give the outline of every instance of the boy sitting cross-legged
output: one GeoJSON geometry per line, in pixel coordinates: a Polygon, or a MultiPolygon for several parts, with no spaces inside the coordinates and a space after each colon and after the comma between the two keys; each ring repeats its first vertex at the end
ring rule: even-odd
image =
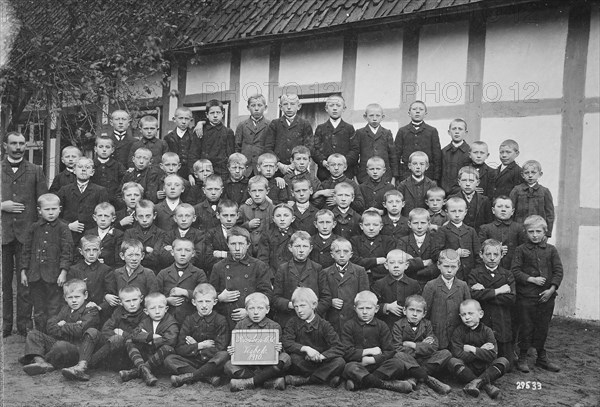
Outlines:
{"type": "Polygon", "coordinates": [[[167,299],[163,294],[154,292],[146,296],[144,302],[144,312],[147,316],[143,319],[134,331],[131,339],[127,340],[126,345],[128,355],[136,368],[129,370],[123,370],[119,372],[121,380],[125,382],[141,376],[148,386],[155,386],[158,380],[153,374],[152,369],[156,369],[163,365],[165,358],[173,353],[179,331],[177,323],[174,317],[167,313],[168,308],[167,299]]]}
{"type": "Polygon", "coordinates": [[[407,374],[419,382],[425,382],[431,389],[440,394],[446,394],[451,391],[451,387],[436,379],[433,375],[441,373],[452,356],[448,350],[444,349],[438,350],[438,341],[435,335],[430,321],[425,318],[427,310],[427,303],[421,295],[412,295],[406,298],[404,309],[404,317],[395,323],[392,330],[393,344],[396,351],[396,358],[403,362],[407,374]]]}
{"type": "Polygon", "coordinates": [[[284,349],[291,357],[292,363],[290,370],[291,375],[285,377],[286,384],[296,386],[311,384],[328,383],[333,387],[337,387],[341,382],[340,376],[343,371],[345,363],[343,358],[344,350],[338,335],[329,322],[323,319],[315,313],[318,302],[317,295],[308,287],[297,287],[292,296],[292,303],[297,316],[289,320],[285,327],[282,341],[284,349]]]}
{"type": "Polygon", "coordinates": [[[346,379],[346,389],[353,391],[362,388],[374,387],[401,393],[408,393],[414,391],[414,382],[396,380],[404,371],[403,361],[394,357],[394,349],[389,327],[382,321],[374,317],[379,308],[376,295],[369,291],[362,291],[357,294],[354,300],[354,305],[356,317],[348,321],[343,328],[342,343],[346,350],[344,358],[347,362],[342,376],[346,379]]]}
{"type": "Polygon", "coordinates": [[[99,366],[104,363],[112,367],[131,367],[130,362],[127,356],[125,344],[127,339],[131,339],[131,334],[141,321],[145,315],[141,307],[142,297],[140,289],[134,286],[125,286],[119,292],[118,301],[120,305],[115,310],[109,320],[104,323],[101,331],[91,327],[84,332],[77,365],[62,369],[61,373],[68,380],[88,381],[90,377],[88,370],[99,366]]]}
{"type": "MultiPolygon", "coordinates": [[[[275,343],[275,349],[278,353],[278,363],[275,365],[235,365],[229,360],[225,365],[225,372],[227,376],[231,377],[231,385],[230,390],[233,392],[251,389],[258,387],[273,388],[281,390],[285,390],[285,382],[283,375],[289,368],[291,364],[291,360],[289,355],[283,351],[283,347],[281,342],[275,343]]],[[[247,312],[247,317],[237,323],[234,329],[245,330],[270,329],[279,331],[279,340],[281,341],[282,332],[279,324],[266,317],[270,309],[268,297],[261,293],[255,292],[246,297],[245,304],[247,312]]],[[[231,345],[226,348],[229,355],[233,356],[235,352],[235,346],[231,345]]]]}
{"type": "Polygon", "coordinates": [[[77,346],[80,342],[84,333],[88,328],[97,327],[99,321],[97,307],[86,307],[88,294],[85,282],[81,280],[71,280],[63,285],[64,298],[67,303],[56,316],[49,319],[47,325],[47,335],[36,329],[29,332],[26,338],[24,356],[19,358],[19,362],[25,365],[23,369],[29,376],[47,373],[59,368],[72,365],[77,362],[78,351],[77,346]]]}
{"type": "Polygon", "coordinates": [[[214,385],[220,384],[220,376],[223,372],[223,367],[229,356],[226,351],[227,344],[229,343],[230,333],[227,321],[223,316],[214,311],[213,307],[217,304],[217,292],[212,285],[204,283],[194,287],[192,302],[197,312],[186,317],[181,328],[175,354],[168,355],[164,363],[167,369],[175,375],[170,376],[173,388],[203,380],[210,381],[214,385]]]}
{"type": "Polygon", "coordinates": [[[463,390],[468,396],[479,397],[481,387],[493,399],[498,397],[500,390],[491,384],[505,373],[509,365],[508,359],[501,357],[497,358],[497,346],[493,331],[482,323],[483,312],[478,301],[469,298],[460,304],[460,317],[463,323],[455,329],[452,335],[451,350],[453,356],[448,363],[450,369],[462,383],[467,383],[463,390]]]}

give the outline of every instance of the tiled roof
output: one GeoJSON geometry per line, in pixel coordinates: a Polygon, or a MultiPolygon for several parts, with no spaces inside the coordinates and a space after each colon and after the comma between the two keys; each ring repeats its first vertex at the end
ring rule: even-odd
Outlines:
{"type": "MultiPolygon", "coordinates": [[[[460,9],[467,10],[475,3],[482,5],[516,3],[520,1],[503,2],[486,0],[295,0],[207,0],[199,6],[192,0],[188,5],[196,8],[196,12],[189,22],[180,27],[185,31],[186,39],[199,46],[240,41],[252,38],[257,39],[283,35],[290,35],[368,21],[389,19],[395,17],[429,13],[442,14],[460,9]]],[[[173,48],[185,48],[188,44],[181,42],[173,48]]]]}

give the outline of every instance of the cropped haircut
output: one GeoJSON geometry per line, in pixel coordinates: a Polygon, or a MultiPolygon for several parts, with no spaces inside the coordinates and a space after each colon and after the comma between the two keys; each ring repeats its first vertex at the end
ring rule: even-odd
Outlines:
{"type": "Polygon", "coordinates": [[[87,286],[86,282],[80,279],[72,279],[63,284],[63,291],[64,295],[77,291],[80,291],[84,293],[87,292],[87,286]]]}
{"type": "Polygon", "coordinates": [[[106,142],[110,142],[112,147],[115,148],[113,139],[107,136],[97,136],[95,140],[95,141],[94,145],[97,146],[99,142],[103,142],[102,141],[106,142]]]}
{"type": "Polygon", "coordinates": [[[307,156],[311,157],[311,154],[310,149],[303,145],[300,145],[293,147],[291,154],[292,159],[294,158],[296,154],[309,155],[307,156]]]}
{"type": "Polygon", "coordinates": [[[542,171],[542,167],[539,161],[535,160],[529,160],[522,164],[522,171],[526,171],[524,170],[529,167],[534,167],[537,171],[541,173],[542,171]]]}
{"type": "Polygon", "coordinates": [[[357,293],[354,299],[354,305],[357,306],[361,302],[367,302],[372,304],[376,306],[378,303],[378,299],[376,295],[372,292],[368,290],[365,290],[358,293],[357,293]]]}
{"type": "Polygon", "coordinates": [[[273,217],[277,211],[281,209],[282,209],[286,210],[290,212],[292,216],[294,216],[294,212],[292,208],[286,203],[280,203],[273,208],[273,217]]]}
{"type": "Polygon", "coordinates": [[[495,206],[498,200],[506,200],[510,202],[511,202],[512,207],[514,208],[514,203],[510,197],[505,195],[502,195],[495,197],[493,200],[492,206],[495,206]]]}
{"type": "Polygon", "coordinates": [[[262,165],[265,161],[271,161],[275,162],[275,165],[278,161],[278,157],[275,154],[271,153],[264,153],[260,155],[257,160],[257,164],[258,166],[262,165]]]}
{"type": "Polygon", "coordinates": [[[300,99],[298,95],[296,94],[291,93],[289,94],[283,94],[280,98],[280,103],[281,103],[286,100],[291,102],[296,101],[299,103],[300,103],[300,99]]]}
{"type": "Polygon", "coordinates": [[[386,202],[389,197],[394,196],[399,196],[404,202],[404,197],[402,193],[399,191],[395,189],[391,189],[393,190],[386,191],[384,194],[383,198],[383,202],[386,202]]]}
{"type": "Polygon", "coordinates": [[[318,298],[314,291],[310,288],[306,287],[299,287],[294,290],[291,299],[292,304],[295,304],[299,302],[303,301],[311,305],[314,310],[316,307],[318,302],[318,298]]]}
{"type": "Polygon", "coordinates": [[[416,151],[411,154],[410,154],[408,162],[411,163],[412,163],[413,159],[417,158],[418,157],[424,158],[429,165],[429,158],[425,152],[421,151],[416,151]]]}
{"type": "Polygon", "coordinates": [[[23,134],[19,132],[15,131],[11,131],[9,132],[4,135],[3,140],[4,143],[8,143],[10,135],[11,136],[21,137],[25,138],[23,134]]]}
{"type": "Polygon", "coordinates": [[[60,199],[56,194],[50,193],[46,193],[41,195],[40,195],[37,200],[37,206],[41,208],[42,204],[54,203],[58,202],[59,206],[61,203],[60,199]]]}
{"type": "Polygon", "coordinates": [[[102,244],[102,241],[99,236],[91,234],[89,234],[82,237],[79,243],[79,248],[83,248],[85,244],[94,244],[101,248],[102,244]]]}
{"type": "Polygon", "coordinates": [[[488,144],[485,142],[480,140],[476,140],[471,143],[472,146],[477,146],[486,147],[487,150],[488,148],[488,144]]]}
{"type": "Polygon", "coordinates": [[[377,103],[369,103],[365,108],[365,116],[369,109],[376,109],[382,112],[383,114],[383,109],[381,105],[377,103]]]}
{"type": "Polygon", "coordinates": [[[486,248],[489,247],[497,247],[501,252],[502,248],[502,243],[494,239],[487,239],[481,244],[480,253],[483,254],[486,248]]]}
{"type": "Polygon", "coordinates": [[[251,104],[252,100],[260,101],[261,102],[266,106],[267,104],[266,97],[261,94],[254,94],[248,98],[248,106],[251,104]]]}
{"type": "Polygon", "coordinates": [[[421,100],[414,100],[409,106],[409,110],[416,104],[420,104],[424,106],[424,107],[427,112],[427,107],[425,103],[421,100]]]}
{"type": "Polygon", "coordinates": [[[330,155],[329,155],[327,159],[328,162],[333,159],[340,160],[347,166],[347,160],[345,156],[339,153],[334,153],[330,155]]]}
{"type": "Polygon", "coordinates": [[[330,216],[333,220],[335,223],[335,216],[331,210],[327,209],[321,209],[317,211],[315,215],[315,222],[321,216],[330,216]]]}
{"type": "Polygon", "coordinates": [[[348,189],[352,191],[353,196],[355,196],[355,194],[354,187],[350,184],[346,182],[342,182],[336,185],[335,184],[334,190],[336,194],[340,191],[342,190],[346,190],[348,189]]]}
{"type": "Polygon", "coordinates": [[[459,169],[458,176],[459,181],[461,177],[465,174],[474,176],[478,181],[480,179],[479,172],[474,167],[470,166],[464,166],[459,169]]]}
{"type": "Polygon", "coordinates": [[[365,210],[361,216],[360,223],[360,224],[364,223],[366,218],[369,217],[371,217],[378,218],[381,224],[382,220],[382,219],[381,215],[375,210],[370,209],[366,210],[365,210]]]}
{"type": "Polygon", "coordinates": [[[519,151],[519,145],[515,140],[511,139],[506,139],[508,140],[504,140],[500,145],[500,147],[508,147],[512,149],[517,152],[519,151]]]}
{"type": "Polygon", "coordinates": [[[127,111],[120,109],[116,109],[118,110],[114,110],[110,115],[112,120],[113,119],[115,114],[118,113],[124,113],[128,116],[128,120],[131,120],[131,115],[127,111]]]}
{"type": "Polygon", "coordinates": [[[176,116],[178,112],[183,113],[188,113],[193,114],[190,108],[185,106],[179,106],[181,107],[177,107],[174,113],[175,117],[176,116]]]}
{"type": "Polygon", "coordinates": [[[410,304],[414,303],[422,306],[425,312],[427,311],[427,303],[424,297],[420,295],[416,294],[408,296],[405,300],[405,307],[409,307],[411,305],[410,304]]]}
{"type": "Polygon", "coordinates": [[[247,308],[248,307],[250,303],[261,303],[265,305],[268,309],[270,306],[269,299],[265,294],[258,292],[254,292],[250,294],[245,298],[245,308],[247,308]]]}
{"type": "Polygon", "coordinates": [[[141,199],[136,205],[136,212],[138,208],[139,209],[152,209],[153,213],[156,213],[155,205],[152,201],[145,199],[141,199]]]}
{"type": "Polygon", "coordinates": [[[413,257],[404,251],[400,249],[394,249],[390,251],[389,251],[386,256],[386,260],[392,255],[398,254],[402,259],[402,260],[406,262],[411,259],[413,258],[413,257]]]}
{"type": "Polygon", "coordinates": [[[140,241],[136,239],[124,239],[120,247],[120,252],[121,254],[125,254],[127,250],[132,249],[136,249],[142,252],[143,254],[144,250],[144,247],[141,241],[140,241]]]}
{"type": "Polygon", "coordinates": [[[83,162],[88,163],[93,168],[95,167],[94,164],[93,160],[87,157],[83,156],[79,158],[76,163],[76,166],[83,162]]]}
{"type": "Polygon", "coordinates": [[[149,149],[145,147],[140,147],[136,149],[134,153],[134,157],[138,156],[139,153],[143,153],[151,157],[152,159],[152,151],[149,149]]]}
{"type": "Polygon", "coordinates": [[[232,237],[241,236],[245,238],[248,244],[250,244],[251,243],[249,231],[247,229],[237,226],[233,226],[229,232],[228,235],[227,240],[229,244],[229,241],[232,237]]]}
{"type": "Polygon", "coordinates": [[[247,157],[243,154],[239,153],[232,153],[228,158],[227,166],[228,165],[229,166],[233,164],[241,164],[239,165],[247,166],[248,161],[247,157]]]}
{"type": "Polygon", "coordinates": [[[266,190],[267,188],[268,190],[268,181],[264,176],[260,175],[256,175],[252,177],[251,177],[248,182],[248,189],[249,189],[253,186],[251,185],[259,184],[263,184],[266,190]]]}
{"type": "Polygon", "coordinates": [[[525,230],[526,230],[533,227],[540,226],[544,229],[543,230],[547,232],[548,228],[548,226],[546,220],[542,217],[538,215],[530,215],[525,219],[523,223],[525,230]]]}
{"type": "Polygon", "coordinates": [[[451,127],[453,122],[454,123],[460,123],[464,124],[465,130],[466,131],[468,130],[467,123],[464,119],[460,118],[456,118],[452,120],[449,125],[449,130],[451,127]]]}
{"type": "Polygon", "coordinates": [[[155,301],[160,301],[164,303],[164,305],[167,305],[167,299],[165,295],[159,292],[152,292],[147,295],[144,300],[144,307],[148,307],[152,301],[157,300],[155,301]]]}
{"type": "Polygon", "coordinates": [[[426,192],[426,198],[428,199],[435,195],[442,195],[444,199],[446,196],[445,190],[440,187],[434,187],[429,189],[426,192]]]}
{"type": "Polygon", "coordinates": [[[413,208],[409,213],[408,217],[411,222],[416,218],[421,217],[425,217],[428,222],[430,221],[430,216],[429,211],[423,208],[413,208]]]}
{"type": "Polygon", "coordinates": [[[341,99],[344,106],[345,106],[345,101],[344,97],[340,94],[336,94],[328,96],[325,102],[327,104],[330,100],[335,99],[341,99]]]}
{"type": "Polygon", "coordinates": [[[352,246],[350,242],[350,241],[344,238],[338,237],[340,238],[336,238],[331,244],[331,250],[334,250],[338,248],[341,248],[342,245],[349,245],[352,250],[352,246]]]}
{"type": "Polygon", "coordinates": [[[200,159],[193,163],[193,168],[192,168],[194,172],[199,171],[202,167],[206,165],[210,165],[212,169],[212,167],[213,165],[211,161],[207,159],[200,159]]]}
{"type": "Polygon", "coordinates": [[[456,251],[452,249],[445,249],[441,251],[440,252],[438,259],[438,265],[442,264],[445,261],[454,262],[458,262],[459,266],[461,263],[460,257],[457,252],[458,251],[456,251]]]}
{"type": "Polygon", "coordinates": [[[176,215],[183,210],[192,210],[195,216],[195,210],[193,206],[191,204],[187,203],[181,203],[174,209],[173,214],[176,215]]]}
{"type": "Polygon", "coordinates": [[[296,176],[292,178],[290,182],[292,187],[292,192],[296,185],[303,183],[308,183],[309,188],[312,188],[312,184],[310,180],[306,177],[302,175],[298,176],[296,176]]]}
{"type": "Polygon", "coordinates": [[[450,197],[446,202],[446,207],[448,208],[450,204],[457,204],[461,203],[465,205],[466,208],[467,204],[465,200],[463,198],[454,196],[455,197],[450,197]]]}
{"type": "Polygon", "coordinates": [[[218,183],[223,189],[223,180],[220,176],[213,173],[207,177],[204,183],[204,188],[209,182],[213,182],[218,183]]]}
{"type": "Polygon", "coordinates": [[[61,157],[66,153],[70,151],[72,151],[77,152],[79,157],[81,157],[83,154],[80,149],[74,146],[67,146],[63,148],[61,153],[61,157]]]}
{"type": "Polygon", "coordinates": [[[184,185],[185,187],[185,182],[183,178],[180,176],[176,174],[170,174],[165,177],[163,182],[166,183],[167,181],[167,179],[177,179],[183,187],[184,185]]]}
{"type": "Polygon", "coordinates": [[[142,294],[142,293],[139,287],[131,285],[127,285],[127,286],[121,288],[118,293],[119,297],[123,294],[129,294],[136,293],[140,295],[141,298],[142,294]]]}
{"type": "Polygon", "coordinates": [[[206,114],[207,113],[209,112],[211,108],[215,107],[219,107],[222,113],[224,114],[225,112],[224,106],[222,102],[216,99],[212,99],[207,102],[205,106],[206,110],[206,114]]]}
{"type": "Polygon", "coordinates": [[[192,298],[195,298],[197,294],[204,295],[211,295],[216,299],[218,294],[214,286],[208,283],[202,283],[197,285],[194,289],[192,294],[192,298]]]}
{"type": "Polygon", "coordinates": [[[294,233],[293,233],[291,237],[290,236],[289,246],[292,246],[296,241],[301,240],[307,240],[312,247],[312,239],[309,233],[305,231],[298,231],[294,233]]]}
{"type": "Polygon", "coordinates": [[[174,159],[176,158],[179,162],[180,160],[180,158],[178,154],[177,153],[168,151],[168,152],[163,153],[163,154],[161,157],[161,163],[169,159],[174,159]]]}
{"type": "Polygon", "coordinates": [[[138,183],[134,182],[125,182],[121,188],[121,192],[123,193],[127,190],[132,189],[138,189],[139,192],[142,197],[144,193],[144,189],[143,186],[138,183]]]}
{"type": "Polygon", "coordinates": [[[222,201],[221,199],[217,205],[217,209],[216,212],[220,214],[225,209],[235,209],[237,213],[238,209],[239,211],[239,206],[235,201],[227,199],[223,199],[222,201]]]}
{"type": "Polygon", "coordinates": [[[139,121],[140,123],[140,127],[144,124],[156,124],[158,128],[158,120],[156,117],[149,115],[145,115],[147,116],[143,116],[139,121]]]}
{"type": "Polygon", "coordinates": [[[377,164],[384,165],[385,167],[385,162],[382,157],[378,156],[371,156],[367,161],[367,167],[369,164],[373,165],[377,164]]]}
{"type": "Polygon", "coordinates": [[[482,311],[481,305],[478,300],[472,299],[465,299],[467,300],[462,301],[459,308],[465,307],[470,305],[474,305],[477,310],[482,311]]]}
{"type": "MultiPolygon", "coordinates": [[[[194,242],[191,240],[187,238],[181,238],[181,237],[173,240],[172,245],[173,249],[175,247],[176,243],[187,243],[191,244],[192,248],[194,248],[194,242]]],[[[194,252],[192,257],[196,256],[195,255],[195,252],[194,252]]]]}

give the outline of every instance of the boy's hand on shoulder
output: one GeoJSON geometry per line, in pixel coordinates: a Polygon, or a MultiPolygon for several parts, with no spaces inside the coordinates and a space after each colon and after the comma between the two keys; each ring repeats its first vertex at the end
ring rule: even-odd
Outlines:
{"type": "Polygon", "coordinates": [[[237,308],[231,313],[231,317],[233,321],[239,321],[243,319],[247,316],[247,312],[245,308],[237,308]]]}
{"type": "Polygon", "coordinates": [[[468,257],[472,254],[471,253],[469,250],[460,248],[457,251],[458,255],[463,258],[468,257]]]}
{"type": "Polygon", "coordinates": [[[280,189],[282,189],[286,188],[287,185],[284,179],[280,177],[276,177],[275,179],[277,187],[280,189]]]}
{"type": "Polygon", "coordinates": [[[379,265],[385,264],[386,260],[386,258],[384,257],[377,257],[376,260],[376,264],[379,265]]]}
{"type": "Polygon", "coordinates": [[[339,310],[340,309],[343,307],[343,300],[339,298],[335,298],[333,299],[332,300],[332,305],[334,308],[339,310]]]}
{"type": "Polygon", "coordinates": [[[197,348],[198,350],[210,348],[215,346],[214,340],[207,340],[200,342],[197,344],[197,348]]]}
{"type": "Polygon", "coordinates": [[[165,247],[164,245],[164,250],[168,252],[172,252],[172,245],[166,245],[165,247]]]}
{"type": "Polygon", "coordinates": [[[508,252],[508,246],[506,245],[502,245],[501,248],[501,252],[504,257],[508,252]]]}
{"type": "Polygon", "coordinates": [[[145,248],[146,253],[150,254],[153,253],[154,249],[152,247],[148,246],[146,247],[145,248]]]}
{"type": "Polygon", "coordinates": [[[158,193],[156,194],[158,199],[161,200],[165,198],[166,196],[166,194],[164,190],[160,190],[156,192],[158,193]]]}
{"type": "Polygon", "coordinates": [[[430,224],[429,227],[429,231],[432,232],[437,231],[439,228],[439,226],[434,224],[430,224]]]}
{"type": "Polygon", "coordinates": [[[128,226],[133,224],[135,220],[133,214],[126,216],[119,222],[121,226],[128,226]]]}
{"type": "Polygon", "coordinates": [[[471,290],[478,291],[485,289],[485,288],[481,283],[477,283],[472,286],[471,285],[471,290]]]}
{"type": "Polygon", "coordinates": [[[123,330],[119,328],[116,328],[112,331],[116,334],[114,335],[122,336],[124,335],[124,331],[123,330]]]}
{"type": "Polygon", "coordinates": [[[484,193],[484,189],[480,187],[476,187],[475,190],[475,192],[479,194],[483,194],[484,193]]]}
{"type": "Polygon", "coordinates": [[[58,322],[57,325],[57,326],[61,327],[65,325],[66,323],[66,321],[62,320],[58,322]]]}
{"type": "Polygon", "coordinates": [[[240,291],[236,290],[234,291],[230,291],[226,289],[225,288],[218,296],[219,303],[220,302],[232,302],[237,301],[237,300],[240,296],[240,291]]]}
{"type": "Polygon", "coordinates": [[[281,173],[286,174],[291,173],[293,170],[293,166],[291,165],[287,165],[282,163],[278,163],[278,167],[281,172],[281,173]]]}
{"type": "Polygon", "coordinates": [[[483,344],[481,347],[481,349],[486,350],[493,350],[495,347],[493,343],[488,343],[490,342],[483,344]]]}
{"type": "Polygon", "coordinates": [[[167,302],[170,306],[174,306],[177,307],[182,305],[184,301],[184,300],[182,297],[178,296],[171,296],[167,298],[167,302]]]}
{"type": "Polygon", "coordinates": [[[251,198],[248,198],[244,203],[247,205],[251,205],[253,202],[251,198]]]}
{"type": "Polygon", "coordinates": [[[83,232],[85,227],[83,223],[82,223],[77,220],[68,224],[69,229],[74,232],[81,233],[83,232]]]}
{"type": "Polygon", "coordinates": [[[115,307],[119,305],[120,303],[119,297],[115,295],[111,294],[106,294],[104,298],[110,306],[115,307]]]}
{"type": "Polygon", "coordinates": [[[91,301],[86,304],[86,308],[98,308],[96,309],[101,310],[101,308],[94,302],[91,301]]]}
{"type": "Polygon", "coordinates": [[[190,174],[188,177],[188,182],[189,182],[191,186],[195,186],[196,184],[196,180],[194,176],[190,174]]]}
{"type": "Polygon", "coordinates": [[[326,200],[327,207],[328,206],[335,206],[335,198],[333,197],[328,197],[326,200]]]}

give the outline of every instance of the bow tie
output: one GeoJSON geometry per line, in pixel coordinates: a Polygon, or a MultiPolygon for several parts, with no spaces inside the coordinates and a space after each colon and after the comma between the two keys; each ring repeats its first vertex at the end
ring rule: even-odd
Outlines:
{"type": "Polygon", "coordinates": [[[21,161],[14,163],[16,162],[9,161],[10,166],[13,168],[18,168],[21,164],[23,161],[22,159],[21,161]]]}

